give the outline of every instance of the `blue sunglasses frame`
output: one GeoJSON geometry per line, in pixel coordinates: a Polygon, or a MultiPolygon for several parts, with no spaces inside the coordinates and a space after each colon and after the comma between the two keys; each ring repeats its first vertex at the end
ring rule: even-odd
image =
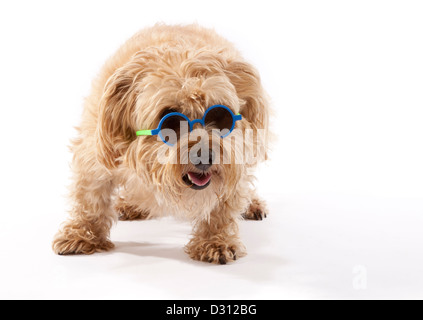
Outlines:
{"type": "Polygon", "coordinates": [[[230,135],[234,129],[237,121],[242,120],[242,114],[234,114],[231,109],[226,106],[222,105],[214,105],[207,109],[204,114],[202,119],[191,120],[185,115],[181,113],[177,112],[170,113],[164,116],[161,120],[159,124],[157,129],[151,130],[141,130],[136,132],[136,136],[151,136],[158,135],[164,143],[168,145],[174,146],[165,140],[161,133],[162,129],[162,126],[166,119],[173,116],[179,116],[183,118],[188,122],[189,126],[189,132],[193,131],[194,125],[198,123],[205,127],[205,120],[208,113],[213,109],[220,108],[224,109],[230,113],[232,117],[233,121],[232,126],[227,134],[220,137],[224,138],[230,135]]]}

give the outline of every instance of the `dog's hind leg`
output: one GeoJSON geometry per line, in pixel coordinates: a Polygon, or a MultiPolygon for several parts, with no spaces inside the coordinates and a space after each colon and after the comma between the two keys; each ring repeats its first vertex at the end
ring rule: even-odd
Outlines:
{"type": "Polygon", "coordinates": [[[116,203],[115,208],[118,213],[120,222],[121,221],[126,221],[145,220],[149,218],[150,213],[148,210],[142,209],[134,205],[129,204],[125,199],[126,198],[119,197],[116,203]]]}
{"type": "Polygon", "coordinates": [[[70,213],[71,217],[56,235],[53,242],[53,248],[54,252],[60,255],[75,254],[90,254],[98,252],[106,251],[115,247],[109,239],[110,229],[113,223],[117,218],[116,212],[112,209],[112,197],[115,187],[111,174],[96,162],[95,155],[90,153],[93,147],[84,145],[81,139],[74,142],[74,157],[72,166],[74,175],[74,181],[71,191],[72,208],[70,213]]]}
{"type": "Polygon", "coordinates": [[[251,192],[252,196],[251,197],[250,204],[246,212],[244,213],[243,213],[242,217],[247,220],[262,220],[267,217],[268,213],[266,202],[258,197],[255,192],[251,192]]]}

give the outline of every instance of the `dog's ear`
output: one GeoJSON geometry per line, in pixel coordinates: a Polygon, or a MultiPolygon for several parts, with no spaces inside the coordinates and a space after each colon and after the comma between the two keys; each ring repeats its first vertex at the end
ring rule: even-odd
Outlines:
{"type": "Polygon", "coordinates": [[[119,162],[120,157],[124,154],[130,143],[137,137],[134,128],[134,113],[137,96],[136,84],[138,83],[137,78],[140,73],[130,63],[114,71],[116,72],[109,78],[104,88],[103,94],[100,101],[100,107],[96,134],[97,154],[98,161],[108,168],[111,169],[115,168],[119,162]]]}
{"type": "Polygon", "coordinates": [[[251,128],[257,133],[258,130],[262,130],[262,139],[259,143],[265,152],[265,159],[267,159],[269,120],[270,107],[267,95],[263,89],[258,71],[253,66],[248,63],[239,61],[228,62],[227,71],[226,73],[237,92],[238,97],[245,102],[240,111],[243,118],[249,122],[251,128]]]}

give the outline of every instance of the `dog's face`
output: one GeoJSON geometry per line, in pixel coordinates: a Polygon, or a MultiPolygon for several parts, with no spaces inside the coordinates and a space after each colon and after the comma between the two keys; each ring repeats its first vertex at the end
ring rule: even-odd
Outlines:
{"type": "Polygon", "coordinates": [[[140,179],[145,187],[154,188],[157,200],[190,211],[201,208],[215,206],[217,202],[233,195],[238,183],[242,180],[249,165],[245,165],[239,157],[248,149],[254,149],[264,157],[266,142],[261,139],[255,139],[253,144],[244,145],[244,130],[267,130],[268,111],[264,95],[257,72],[248,64],[241,62],[228,61],[213,52],[182,52],[175,50],[159,51],[155,49],[138,53],[123,67],[117,70],[108,81],[101,102],[97,136],[98,158],[107,168],[125,171],[125,176],[134,175],[129,179],[140,179]],[[236,123],[236,130],[223,140],[218,133],[214,124],[210,123],[203,127],[197,124],[192,132],[182,132],[179,123],[171,123],[166,126],[178,132],[178,140],[171,148],[157,136],[136,137],[136,131],[143,129],[151,130],[157,128],[162,118],[170,113],[177,112],[184,114],[191,120],[201,119],[208,108],[218,104],[228,106],[234,114],[241,113],[243,120],[236,123]]]}

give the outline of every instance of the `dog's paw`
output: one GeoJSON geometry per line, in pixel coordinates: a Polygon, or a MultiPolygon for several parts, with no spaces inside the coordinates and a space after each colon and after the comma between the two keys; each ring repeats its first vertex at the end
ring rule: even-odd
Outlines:
{"type": "Polygon", "coordinates": [[[97,252],[103,252],[108,251],[114,248],[114,244],[109,240],[105,239],[98,241],[91,241],[73,236],[66,235],[62,233],[58,233],[53,241],[53,250],[56,254],[61,255],[66,255],[83,254],[88,255],[93,254],[97,252]]]}
{"type": "Polygon", "coordinates": [[[228,244],[224,242],[220,241],[216,241],[208,240],[198,241],[193,238],[186,247],[186,251],[193,260],[195,260],[217,264],[223,265],[232,262],[245,255],[245,251],[244,246],[240,243],[236,243],[228,244]]]}
{"type": "Polygon", "coordinates": [[[242,215],[244,219],[249,220],[262,220],[265,218],[267,218],[268,212],[265,202],[259,199],[253,199],[247,211],[242,215]]]}
{"type": "Polygon", "coordinates": [[[148,219],[149,215],[149,212],[145,210],[141,210],[134,206],[132,206],[128,205],[123,202],[119,202],[115,207],[115,208],[118,213],[120,222],[121,221],[127,221],[144,220],[148,219]]]}

